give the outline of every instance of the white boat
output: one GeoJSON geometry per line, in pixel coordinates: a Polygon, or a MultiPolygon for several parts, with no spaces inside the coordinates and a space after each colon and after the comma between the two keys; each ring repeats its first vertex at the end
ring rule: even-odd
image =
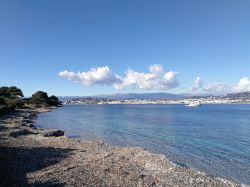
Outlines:
{"type": "Polygon", "coordinates": [[[192,107],[197,107],[201,106],[201,103],[190,103],[187,105],[185,106],[192,107]]]}

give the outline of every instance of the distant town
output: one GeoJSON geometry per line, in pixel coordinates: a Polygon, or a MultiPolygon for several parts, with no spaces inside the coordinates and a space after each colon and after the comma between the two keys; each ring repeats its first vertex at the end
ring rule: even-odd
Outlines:
{"type": "Polygon", "coordinates": [[[116,99],[112,98],[90,97],[86,97],[72,98],[67,100],[62,103],[65,104],[77,104],[81,105],[96,104],[188,104],[192,103],[209,104],[241,104],[239,103],[246,104],[250,104],[250,92],[244,92],[242,93],[230,94],[218,96],[194,96],[175,98],[156,98],[158,99],[144,98],[145,99],[138,98],[116,99]]]}

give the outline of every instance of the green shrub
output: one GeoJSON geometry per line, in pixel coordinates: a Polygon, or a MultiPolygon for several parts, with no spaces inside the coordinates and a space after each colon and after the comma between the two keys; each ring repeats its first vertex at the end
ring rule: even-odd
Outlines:
{"type": "Polygon", "coordinates": [[[20,99],[7,99],[9,98],[5,99],[6,102],[8,107],[16,109],[14,108],[22,108],[24,106],[24,102],[20,99]]]}
{"type": "Polygon", "coordinates": [[[42,91],[37,91],[37,92],[33,94],[29,102],[32,104],[33,104],[37,107],[42,107],[46,106],[44,107],[51,106],[58,106],[62,104],[59,100],[58,97],[57,97],[53,95],[49,97],[47,93],[42,91]]]}
{"type": "Polygon", "coordinates": [[[10,111],[15,109],[16,108],[22,108],[24,106],[24,102],[20,99],[23,97],[23,93],[21,89],[20,89],[15,86],[8,87],[4,86],[2,87],[0,87],[0,113],[3,114],[4,114],[10,111]]]}
{"type": "Polygon", "coordinates": [[[16,99],[14,98],[19,98],[23,97],[23,93],[21,89],[20,89],[15,86],[8,87],[4,86],[2,87],[0,87],[0,97],[9,98],[16,99]]]}
{"type": "Polygon", "coordinates": [[[50,106],[59,106],[63,104],[61,103],[63,102],[59,101],[58,97],[57,97],[53,95],[49,97],[49,102],[50,106]]]}

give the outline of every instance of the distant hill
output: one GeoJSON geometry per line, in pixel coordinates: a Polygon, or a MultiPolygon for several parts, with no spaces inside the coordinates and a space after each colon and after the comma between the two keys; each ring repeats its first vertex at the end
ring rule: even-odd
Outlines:
{"type": "Polygon", "coordinates": [[[88,98],[85,96],[58,96],[59,100],[64,102],[65,101],[78,98],[88,98]]]}
{"type": "Polygon", "coordinates": [[[116,93],[118,94],[104,95],[98,95],[93,97],[97,98],[112,99],[120,100],[131,99],[171,99],[182,98],[185,96],[183,95],[172,94],[166,93],[116,93]]]}
{"type": "Polygon", "coordinates": [[[98,99],[102,99],[121,100],[127,100],[131,99],[146,100],[152,99],[156,100],[165,99],[173,99],[192,98],[204,98],[212,96],[214,97],[223,98],[235,99],[239,99],[243,101],[250,100],[250,92],[235,93],[231,94],[221,95],[210,95],[202,94],[198,95],[184,94],[176,94],[164,93],[160,92],[162,93],[121,93],[106,95],[85,96],[59,96],[59,100],[64,101],[65,101],[73,99],[84,99],[89,98],[98,99]]]}
{"type": "Polygon", "coordinates": [[[241,92],[241,93],[227,94],[225,97],[232,99],[239,99],[243,101],[250,100],[250,92],[241,92]]]}
{"type": "Polygon", "coordinates": [[[115,93],[117,94],[113,94],[107,95],[109,94],[104,95],[86,96],[59,96],[59,99],[62,101],[66,101],[71,99],[82,98],[95,98],[112,99],[117,100],[134,99],[157,99],[174,99],[187,97],[187,95],[183,94],[179,94],[161,93],[115,93]]]}

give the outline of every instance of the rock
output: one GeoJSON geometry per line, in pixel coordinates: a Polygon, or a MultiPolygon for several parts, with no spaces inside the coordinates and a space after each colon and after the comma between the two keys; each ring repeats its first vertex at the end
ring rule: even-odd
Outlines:
{"type": "Polygon", "coordinates": [[[2,125],[0,125],[0,131],[5,130],[8,128],[2,125]]]}
{"type": "Polygon", "coordinates": [[[30,119],[23,119],[23,121],[22,119],[23,123],[34,123],[34,121],[30,119]]]}
{"type": "Polygon", "coordinates": [[[33,123],[21,122],[23,123],[19,124],[25,127],[34,127],[33,123]]]}
{"type": "Polygon", "coordinates": [[[34,125],[32,124],[28,124],[28,127],[34,127],[34,125]]]}
{"type": "Polygon", "coordinates": [[[10,134],[9,135],[15,138],[19,136],[27,135],[32,134],[36,134],[26,129],[22,129],[14,132],[10,132],[10,134]]]}
{"type": "Polygon", "coordinates": [[[45,130],[45,132],[43,134],[44,137],[56,137],[63,136],[64,135],[64,131],[60,130],[55,130],[51,129],[49,130],[45,130]]]}

